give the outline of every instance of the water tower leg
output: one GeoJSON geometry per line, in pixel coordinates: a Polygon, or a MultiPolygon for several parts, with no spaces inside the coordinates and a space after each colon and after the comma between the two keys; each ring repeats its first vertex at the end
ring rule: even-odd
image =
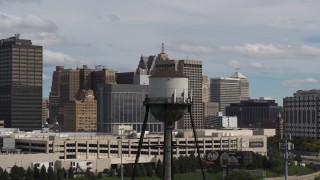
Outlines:
{"type": "Polygon", "coordinates": [[[165,135],[164,158],[163,167],[164,169],[164,180],[172,180],[172,133],[173,125],[170,121],[169,123],[166,123],[165,128],[165,135]]]}

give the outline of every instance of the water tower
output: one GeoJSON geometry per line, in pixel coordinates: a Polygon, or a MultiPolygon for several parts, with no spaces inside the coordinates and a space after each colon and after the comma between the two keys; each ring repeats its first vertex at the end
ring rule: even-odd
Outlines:
{"type": "Polygon", "coordinates": [[[133,175],[131,179],[134,180],[136,167],[140,156],[141,150],[143,140],[147,122],[149,110],[156,119],[164,123],[164,137],[163,160],[163,180],[173,180],[172,173],[172,131],[175,122],[183,118],[184,114],[188,111],[189,112],[197,149],[199,159],[202,171],[203,178],[205,179],[200,156],[197,138],[194,127],[194,123],[192,117],[191,111],[192,101],[192,93],[189,94],[188,83],[188,77],[181,73],[177,71],[171,70],[164,70],[166,71],[161,71],[149,77],[149,93],[146,97],[144,103],[146,108],[146,112],[141,134],[135,163],[134,167],[134,171],[133,175]]]}

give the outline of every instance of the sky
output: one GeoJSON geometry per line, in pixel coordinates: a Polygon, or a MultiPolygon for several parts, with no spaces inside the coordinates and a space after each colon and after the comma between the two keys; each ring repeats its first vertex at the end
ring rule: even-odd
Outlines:
{"type": "Polygon", "coordinates": [[[34,45],[43,45],[44,68],[43,73],[44,86],[43,97],[49,96],[53,72],[56,66],[61,65],[73,69],[87,65],[92,69],[99,64],[120,72],[136,71],[141,54],[147,56],[161,53],[161,43],[165,43],[165,52],[173,59],[190,59],[203,61],[203,75],[210,78],[231,76],[237,69],[248,78],[250,85],[250,97],[254,99],[261,97],[273,97],[281,106],[283,97],[291,96],[298,90],[318,89],[320,84],[320,25],[319,0],[185,0],[137,0],[133,1],[113,0],[0,0],[0,39],[5,39],[20,33],[22,39],[31,39],[34,45]]]}

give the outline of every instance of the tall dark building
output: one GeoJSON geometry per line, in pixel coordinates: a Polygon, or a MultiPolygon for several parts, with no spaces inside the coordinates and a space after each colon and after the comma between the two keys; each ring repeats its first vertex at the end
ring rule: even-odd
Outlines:
{"type": "Polygon", "coordinates": [[[20,35],[16,34],[15,36],[7,39],[1,39],[0,42],[0,119],[4,120],[5,127],[12,128],[20,128],[20,130],[28,131],[37,129],[41,129],[42,125],[42,77],[43,55],[42,46],[32,45],[31,40],[20,39],[20,35]]]}
{"type": "Polygon", "coordinates": [[[61,86],[61,75],[64,68],[63,66],[56,66],[56,70],[53,73],[52,78],[52,82],[51,91],[49,95],[49,123],[55,123],[58,121],[60,113],[61,108],[60,106],[61,96],[60,92],[61,86]]]}
{"type": "Polygon", "coordinates": [[[226,116],[237,116],[238,118],[238,127],[260,127],[261,123],[267,121],[273,121],[274,123],[278,116],[279,112],[281,113],[282,111],[282,107],[277,104],[275,100],[265,99],[261,99],[263,98],[259,99],[255,99],[240,101],[240,103],[231,103],[230,106],[226,107],[226,116]]]}

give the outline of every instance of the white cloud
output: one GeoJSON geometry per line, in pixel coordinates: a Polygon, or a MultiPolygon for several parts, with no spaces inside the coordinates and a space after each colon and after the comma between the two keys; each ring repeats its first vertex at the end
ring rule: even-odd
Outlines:
{"type": "Polygon", "coordinates": [[[240,69],[260,70],[263,70],[270,69],[270,67],[266,65],[262,65],[261,63],[255,62],[243,62],[241,63],[240,61],[236,60],[232,60],[227,63],[227,66],[235,69],[239,68],[240,69]]]}
{"type": "Polygon", "coordinates": [[[58,28],[54,23],[49,20],[44,19],[38,16],[33,15],[29,15],[25,17],[22,17],[10,15],[0,12],[0,29],[1,31],[12,32],[44,32],[42,31],[49,32],[55,32],[58,28]]]}
{"type": "Polygon", "coordinates": [[[212,48],[201,45],[194,43],[173,43],[173,45],[169,45],[170,48],[175,51],[178,52],[190,54],[210,54],[214,51],[213,50],[212,48]]]}
{"type": "Polygon", "coordinates": [[[320,56],[320,47],[314,46],[303,45],[298,47],[290,46],[291,45],[270,44],[263,44],[257,43],[253,44],[247,43],[246,44],[239,46],[224,46],[220,49],[227,52],[231,52],[240,54],[257,58],[269,59],[270,58],[285,58],[283,59],[292,58],[310,57],[313,56],[320,56]]]}
{"type": "Polygon", "coordinates": [[[84,64],[83,61],[78,60],[73,57],[68,55],[61,52],[56,52],[48,50],[44,50],[43,55],[44,62],[44,66],[56,66],[60,65],[74,67],[81,65],[79,64],[84,64]]]}
{"type": "Polygon", "coordinates": [[[299,87],[303,85],[312,84],[316,84],[320,82],[320,81],[314,78],[307,78],[305,79],[299,79],[287,80],[282,83],[283,86],[286,87],[299,87]]]}

